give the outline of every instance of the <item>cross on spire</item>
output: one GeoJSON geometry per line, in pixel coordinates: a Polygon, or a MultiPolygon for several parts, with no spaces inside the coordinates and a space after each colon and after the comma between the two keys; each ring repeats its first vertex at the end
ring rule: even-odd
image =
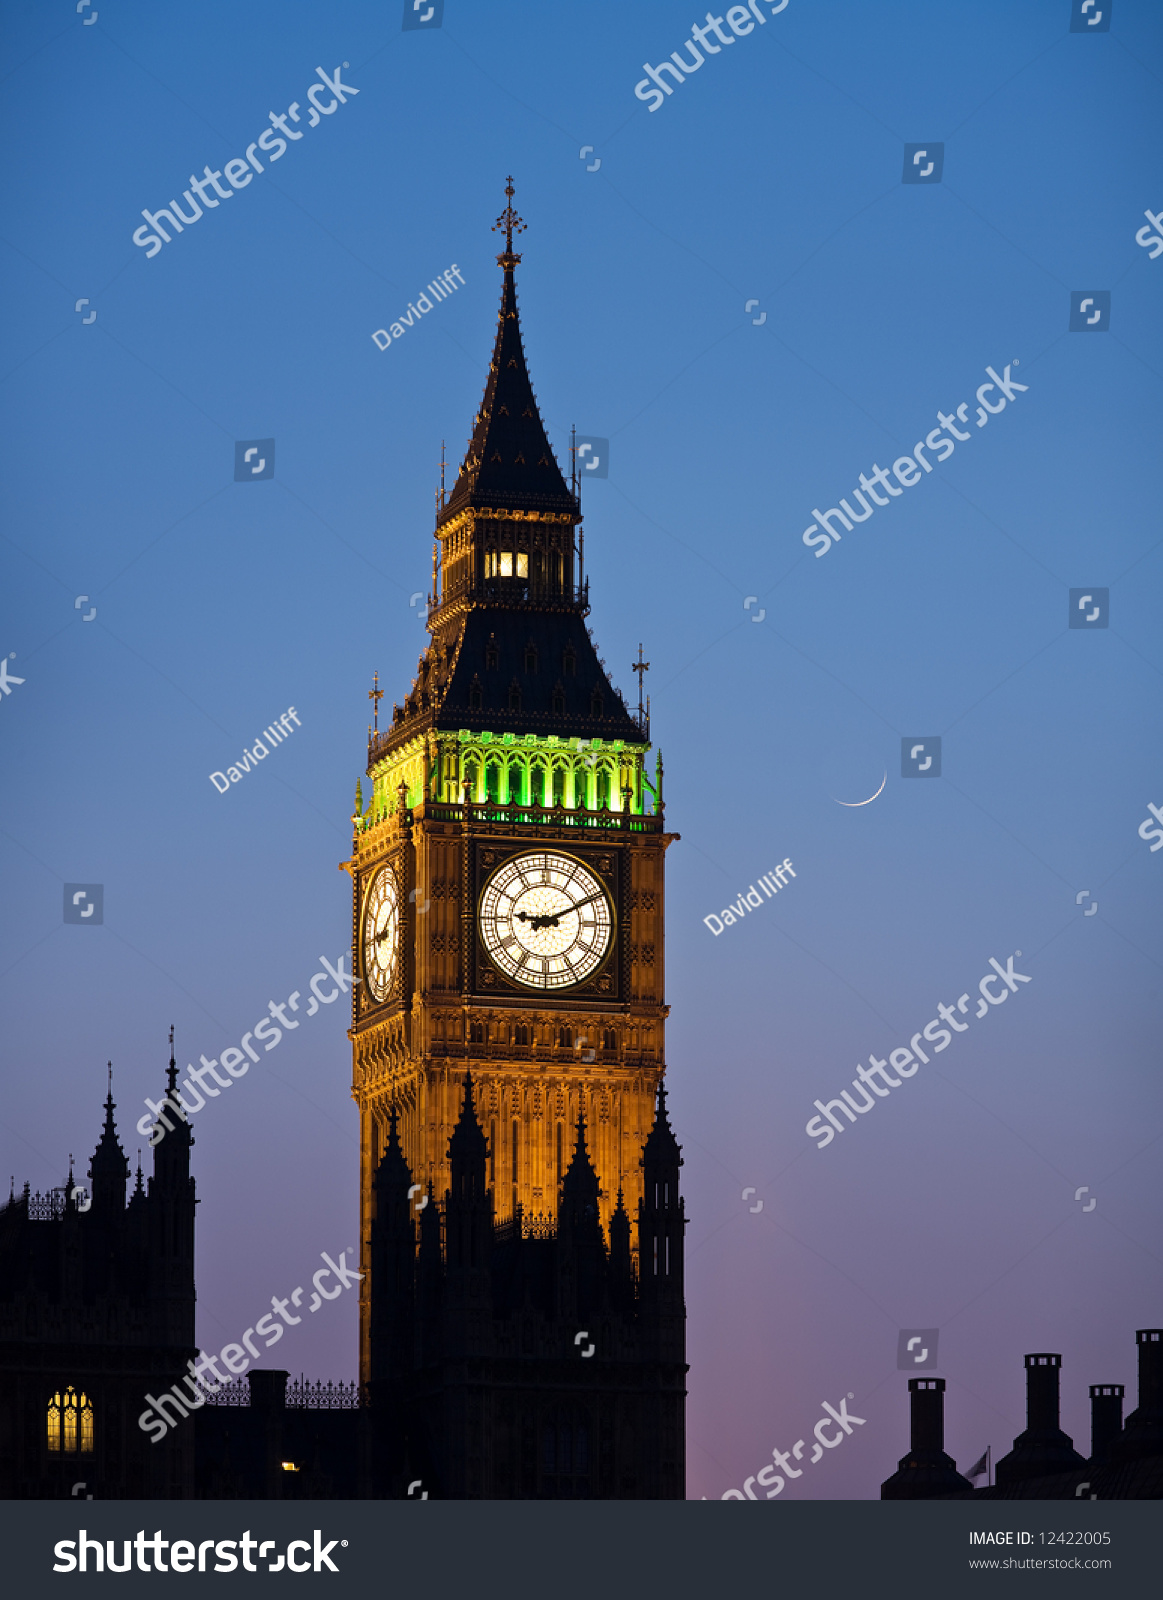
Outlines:
{"type": "Polygon", "coordinates": [[[518,233],[526,230],[526,225],[512,206],[512,198],[515,192],[511,175],[509,175],[505,192],[508,199],[506,208],[497,219],[492,231],[506,231],[506,248],[503,256],[498,257],[498,263],[505,267],[520,261],[520,256],[514,255],[512,247],[514,231],[518,233]]]}
{"type": "Polygon", "coordinates": [[[379,701],[383,698],[384,692],[379,690],[378,685],[378,669],[374,675],[374,685],[373,690],[368,691],[368,697],[373,700],[374,714],[374,731],[378,731],[378,707],[379,701]]]}

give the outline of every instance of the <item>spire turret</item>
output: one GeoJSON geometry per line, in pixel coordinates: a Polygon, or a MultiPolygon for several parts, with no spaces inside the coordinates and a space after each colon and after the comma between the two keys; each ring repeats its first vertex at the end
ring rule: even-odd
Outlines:
{"type": "Polygon", "coordinates": [[[506,231],[506,250],[496,257],[504,273],[496,339],[482,402],[476,416],[473,434],[451,495],[437,516],[438,531],[454,520],[466,509],[519,512],[557,513],[572,523],[580,520],[580,508],[560,469],[545,430],[527,368],[520,327],[514,269],[522,257],[512,251],[513,232],[524,231],[525,225],[510,203],[514,192],[511,177],[505,190],[510,202],[494,227],[506,231]]]}
{"type": "MultiPolygon", "coordinates": [[[[105,1118],[102,1133],[87,1171],[93,1185],[91,1191],[93,1208],[100,1214],[118,1213],[124,1210],[126,1202],[126,1186],[130,1169],[128,1160],[119,1142],[114,1117],[115,1104],[111,1090],[111,1062],[109,1068],[110,1077],[105,1104],[105,1118]]],[[[70,1198],[74,1185],[71,1161],[68,1188],[70,1198]]]]}

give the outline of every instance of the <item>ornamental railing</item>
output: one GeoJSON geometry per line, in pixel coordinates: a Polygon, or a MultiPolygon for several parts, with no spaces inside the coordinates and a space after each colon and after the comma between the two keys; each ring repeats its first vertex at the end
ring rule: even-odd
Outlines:
{"type": "MultiPolygon", "coordinates": [[[[285,1408],[289,1410],[358,1410],[360,1405],[360,1386],[354,1379],[350,1384],[327,1382],[311,1383],[302,1376],[298,1380],[288,1383],[285,1392],[285,1408]]],[[[213,1394],[207,1393],[206,1405],[245,1408],[252,1405],[251,1387],[246,1376],[238,1376],[218,1388],[213,1394]]]]}
{"type": "MultiPolygon", "coordinates": [[[[657,813],[637,813],[579,810],[559,806],[543,807],[489,801],[472,804],[469,808],[470,820],[487,823],[510,823],[533,824],[549,827],[647,833],[662,832],[664,819],[657,813]]],[[[460,822],[465,814],[461,804],[428,801],[423,804],[423,816],[425,820],[460,822]]]]}
{"type": "Polygon", "coordinates": [[[500,1220],[494,1224],[494,1241],[499,1244],[511,1243],[519,1239],[550,1240],[557,1238],[558,1229],[556,1220],[549,1216],[535,1214],[526,1216],[519,1208],[517,1215],[500,1220]]]}

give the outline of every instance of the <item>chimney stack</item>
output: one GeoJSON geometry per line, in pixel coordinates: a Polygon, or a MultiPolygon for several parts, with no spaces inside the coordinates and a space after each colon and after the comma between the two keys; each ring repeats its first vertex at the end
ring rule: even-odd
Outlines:
{"type": "Polygon", "coordinates": [[[1138,1410],[1156,1414],[1163,1406],[1163,1329],[1139,1329],[1136,1334],[1139,1355],[1138,1374],[1138,1410]]]}
{"type": "Polygon", "coordinates": [[[911,1415],[911,1450],[913,1454],[925,1451],[942,1452],[944,1447],[944,1402],[945,1380],[940,1378],[913,1378],[908,1381],[911,1415]]]}
{"type": "Polygon", "coordinates": [[[1138,1348],[1138,1406],[1127,1417],[1121,1433],[1110,1449],[1110,1460],[1115,1463],[1132,1462],[1163,1454],[1163,1328],[1136,1330],[1136,1341],[1138,1348]]]}
{"type": "Polygon", "coordinates": [[[1120,1384],[1091,1384],[1089,1391],[1091,1403],[1091,1466],[1096,1466],[1105,1461],[1109,1447],[1122,1431],[1122,1413],[1125,1388],[1120,1384]]]}
{"type": "Polygon", "coordinates": [[[1012,1450],[996,1463],[995,1486],[1004,1489],[1013,1484],[1075,1472],[1086,1466],[1084,1459],[1074,1450],[1072,1440],[1059,1427],[1059,1377],[1062,1357],[1056,1353],[1029,1353],[1024,1358],[1027,1380],[1027,1429],[1015,1439],[1012,1450]]]}
{"type": "Polygon", "coordinates": [[[911,1443],[909,1453],[899,1461],[897,1472],[881,1485],[881,1498],[885,1500],[924,1499],[955,1496],[972,1492],[973,1485],[958,1473],[954,1462],[943,1449],[945,1380],[941,1378],[918,1378],[908,1379],[911,1419],[911,1443]]]}
{"type": "Polygon", "coordinates": [[[1046,1433],[1059,1429],[1059,1374],[1062,1359],[1060,1354],[1035,1353],[1026,1355],[1024,1359],[1027,1376],[1027,1428],[1029,1432],[1046,1433]]]}

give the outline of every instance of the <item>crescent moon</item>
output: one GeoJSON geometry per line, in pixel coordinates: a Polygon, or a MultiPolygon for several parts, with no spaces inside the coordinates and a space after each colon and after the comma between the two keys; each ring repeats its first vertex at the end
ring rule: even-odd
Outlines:
{"type": "Polygon", "coordinates": [[[847,807],[857,807],[867,805],[877,798],[883,790],[887,781],[887,767],[883,779],[880,786],[874,795],[863,801],[857,802],[847,802],[838,801],[834,802],[847,807]]]}

